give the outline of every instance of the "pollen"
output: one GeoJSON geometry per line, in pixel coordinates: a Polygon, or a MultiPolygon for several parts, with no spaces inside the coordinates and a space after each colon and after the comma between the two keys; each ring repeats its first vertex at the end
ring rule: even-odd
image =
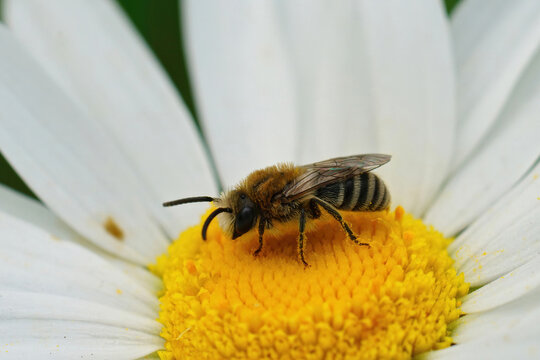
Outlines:
{"type": "Polygon", "coordinates": [[[209,227],[207,241],[201,240],[201,223],[183,232],[151,269],[164,280],[159,319],[163,326],[161,335],[166,341],[165,349],[158,354],[163,359],[407,359],[417,354],[450,346],[452,341],[448,324],[460,317],[460,297],[467,294],[469,287],[462,274],[457,274],[447,250],[450,240],[398,207],[395,212],[342,213],[362,243],[370,243],[369,247],[357,245],[348,238],[338,222],[331,218],[317,219],[306,233],[307,243],[305,253],[309,266],[305,267],[298,259],[297,244],[298,231],[292,226],[279,233],[265,234],[263,251],[256,257],[252,255],[258,244],[257,233],[248,233],[234,241],[226,238],[216,221],[209,227]]]}

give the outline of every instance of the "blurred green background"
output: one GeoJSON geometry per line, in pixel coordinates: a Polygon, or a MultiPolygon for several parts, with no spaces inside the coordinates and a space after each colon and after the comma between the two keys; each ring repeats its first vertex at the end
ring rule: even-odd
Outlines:
{"type": "MultiPolygon", "coordinates": [[[[115,0],[124,10],[135,26],[144,38],[170,76],[191,113],[197,119],[187,70],[181,31],[181,7],[178,0],[115,0]]],[[[8,186],[31,196],[36,197],[33,193],[17,175],[0,153],[0,182],[8,186]]],[[[461,0],[445,0],[446,9],[449,15],[461,0]]],[[[0,19],[1,15],[1,0],[0,1],[0,19]]]]}

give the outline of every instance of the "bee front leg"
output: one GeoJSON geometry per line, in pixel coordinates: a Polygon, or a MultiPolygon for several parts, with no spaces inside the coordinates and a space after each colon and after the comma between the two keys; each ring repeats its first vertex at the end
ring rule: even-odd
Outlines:
{"type": "Polygon", "coordinates": [[[304,234],[305,230],[306,218],[305,210],[302,207],[300,210],[299,229],[298,248],[298,252],[301,260],[306,267],[309,266],[304,257],[304,234]]]}
{"type": "Polygon", "coordinates": [[[348,235],[350,239],[358,245],[371,246],[367,243],[363,243],[357,240],[356,236],[345,221],[337,209],[333,206],[325,201],[318,198],[314,198],[313,201],[320,205],[324,209],[337,220],[339,221],[341,225],[348,235]]]}
{"type": "Polygon", "coordinates": [[[259,235],[259,246],[252,255],[257,256],[261,251],[263,247],[263,235],[265,230],[266,224],[266,220],[262,218],[259,221],[258,231],[259,235]]]}

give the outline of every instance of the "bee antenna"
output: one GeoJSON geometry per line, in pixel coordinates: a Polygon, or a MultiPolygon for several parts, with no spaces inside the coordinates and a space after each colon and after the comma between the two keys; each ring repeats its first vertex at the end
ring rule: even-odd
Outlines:
{"type": "Polygon", "coordinates": [[[206,233],[210,223],[217,215],[223,212],[233,213],[231,208],[218,208],[212,212],[205,221],[202,228],[202,236],[203,240],[206,240],[206,233]]]}
{"type": "Polygon", "coordinates": [[[199,197],[194,197],[184,198],[176,200],[165,202],[163,204],[164,207],[168,207],[173,206],[189,203],[202,202],[211,202],[217,200],[217,199],[212,197],[206,196],[197,196],[199,197]]]}

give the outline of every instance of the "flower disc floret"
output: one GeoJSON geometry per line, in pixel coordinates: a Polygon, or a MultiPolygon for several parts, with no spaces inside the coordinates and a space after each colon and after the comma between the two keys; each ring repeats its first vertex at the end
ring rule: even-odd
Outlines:
{"type": "Polygon", "coordinates": [[[166,351],[159,353],[162,359],[365,359],[387,358],[405,359],[422,352],[449,346],[451,342],[448,324],[460,316],[460,298],[469,291],[462,274],[458,276],[446,249],[451,241],[398,208],[393,212],[359,213],[344,213],[345,218],[359,237],[359,241],[369,243],[370,247],[355,245],[332,217],[318,220],[307,234],[306,259],[311,266],[305,268],[297,258],[297,230],[293,224],[278,235],[265,235],[264,249],[258,258],[251,255],[258,244],[257,233],[249,234],[235,241],[225,238],[216,222],[209,230],[207,242],[201,240],[201,224],[188,229],[170,246],[168,254],[161,257],[153,268],[164,280],[165,289],[161,299],[160,321],[163,325],[162,335],[166,340],[166,351]]]}

